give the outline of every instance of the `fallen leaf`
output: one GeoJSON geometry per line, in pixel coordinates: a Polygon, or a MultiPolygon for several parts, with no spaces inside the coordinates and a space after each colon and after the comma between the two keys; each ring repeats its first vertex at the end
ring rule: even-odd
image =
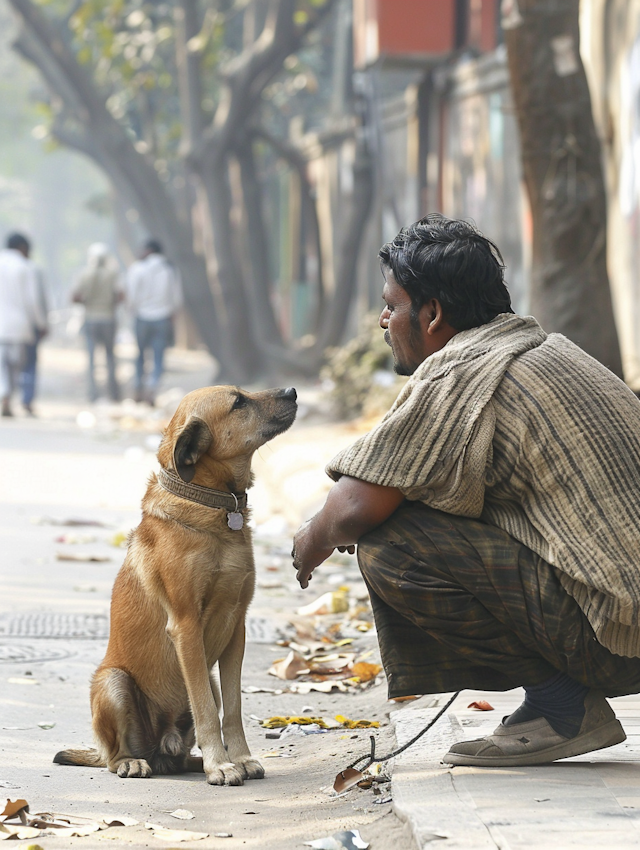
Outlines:
{"type": "Polygon", "coordinates": [[[17,825],[8,825],[4,823],[0,823],[0,840],[6,840],[14,838],[19,840],[39,837],[41,834],[39,830],[29,826],[17,825]]]}
{"type": "Polygon", "coordinates": [[[363,728],[379,728],[379,721],[371,721],[363,719],[359,720],[352,720],[342,715],[339,714],[335,716],[335,720],[344,728],[350,729],[363,728]]]}
{"type": "Polygon", "coordinates": [[[349,604],[346,590],[338,589],[340,590],[330,591],[322,595],[312,602],[307,605],[301,607],[297,610],[297,614],[302,616],[311,615],[322,615],[348,612],[349,604]]]}
{"type": "Polygon", "coordinates": [[[29,811],[29,803],[24,799],[19,799],[12,801],[7,798],[3,811],[0,815],[0,822],[4,821],[4,820],[18,816],[25,822],[25,820],[21,815],[21,813],[29,811]]]}
{"type": "Polygon", "coordinates": [[[145,828],[151,830],[154,837],[168,841],[182,842],[189,841],[199,840],[209,837],[208,833],[195,832],[184,830],[179,830],[169,829],[156,824],[148,823],[144,823],[145,828]]]}
{"type": "Polygon", "coordinates": [[[128,816],[105,816],[99,819],[108,827],[124,826],[125,827],[137,825],[140,821],[128,816]]]}
{"type": "Polygon", "coordinates": [[[279,659],[272,665],[268,672],[272,675],[284,680],[293,680],[299,675],[309,672],[308,662],[299,654],[292,650],[285,659],[279,659]]]}
{"type": "Polygon", "coordinates": [[[196,816],[191,811],[184,809],[178,809],[168,813],[173,817],[178,819],[187,820],[192,819],[196,816]]]}
{"type": "Polygon", "coordinates": [[[364,778],[362,772],[353,768],[347,768],[336,775],[333,787],[337,794],[343,793],[356,785],[364,778]]]}
{"type": "Polygon", "coordinates": [[[87,553],[66,553],[57,551],[56,554],[56,560],[61,561],[86,562],[108,562],[112,560],[110,556],[105,556],[87,553]]]}
{"type": "Polygon", "coordinates": [[[234,837],[232,833],[219,832],[213,834],[214,837],[223,838],[229,838],[234,837]]]}
{"type": "Polygon", "coordinates": [[[242,692],[248,694],[263,693],[267,693],[275,695],[279,695],[283,694],[283,690],[263,687],[251,686],[247,686],[242,689],[242,692]]]}
{"type": "Polygon", "coordinates": [[[396,702],[397,703],[416,700],[419,699],[421,695],[407,695],[409,696],[404,696],[392,698],[388,701],[396,702]]]}
{"type": "Polygon", "coordinates": [[[352,666],[351,671],[352,675],[358,678],[362,682],[366,682],[375,678],[382,669],[381,665],[365,662],[357,662],[352,666]]]}
{"type": "Polygon", "coordinates": [[[490,711],[494,710],[493,706],[489,705],[491,704],[485,700],[479,700],[471,703],[468,706],[469,709],[474,709],[482,711],[490,711]]]}
{"type": "Polygon", "coordinates": [[[334,689],[344,692],[348,690],[342,681],[336,680],[327,680],[329,681],[311,682],[297,682],[292,684],[289,689],[291,693],[296,693],[304,695],[314,691],[325,693],[329,693],[334,689]]]}
{"type": "Polygon", "coordinates": [[[54,728],[56,724],[54,721],[42,721],[40,722],[36,725],[42,729],[46,730],[54,728]]]}
{"type": "Polygon", "coordinates": [[[370,844],[363,840],[358,830],[351,830],[347,831],[342,831],[330,836],[303,843],[317,850],[368,850],[370,844]]]}
{"type": "Polygon", "coordinates": [[[94,535],[88,534],[66,533],[58,536],[54,538],[54,542],[68,544],[87,544],[96,542],[98,538],[94,535]]]}
{"type": "Polygon", "coordinates": [[[7,682],[12,684],[27,685],[35,685],[40,684],[38,680],[28,677],[8,677],[7,682]]]}
{"type": "Polygon", "coordinates": [[[314,717],[307,715],[302,716],[276,716],[266,719],[261,722],[262,727],[272,729],[285,727],[291,724],[304,725],[316,724],[324,728],[329,728],[322,717],[314,717]]]}

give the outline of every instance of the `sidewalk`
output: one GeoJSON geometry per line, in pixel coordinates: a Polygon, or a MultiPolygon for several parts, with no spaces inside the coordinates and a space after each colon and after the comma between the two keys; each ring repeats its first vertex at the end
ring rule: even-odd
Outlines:
{"type": "MultiPolygon", "coordinates": [[[[131,847],[173,847],[144,828],[145,822],[208,833],[210,837],[185,846],[239,850],[288,850],[341,830],[358,829],[372,850],[419,847],[560,850],[564,848],[640,848],[640,697],[611,700],[629,738],[623,745],[546,767],[503,769],[446,768],[438,761],[453,741],[490,732],[522,699],[518,691],[502,694],[465,691],[428,734],[394,761],[392,785],[382,785],[383,793],[355,788],[337,799],[330,792],[335,774],[368,750],[368,729],[269,740],[257,720],[276,715],[300,715],[309,707],[314,714],[378,720],[377,753],[386,753],[418,733],[448,697],[441,695],[396,705],[387,702],[385,684],[355,693],[286,693],[288,684],[266,674],[270,664],[288,652],[276,643],[297,608],[344,584],[356,595],[363,591],[354,558],[341,557],[320,567],[308,592],[298,589],[288,558],[291,532],[320,505],[330,484],[322,472],[325,461],[357,435],[357,427],[320,421],[309,409],[317,400],[313,393],[301,391],[301,417],[292,430],[263,448],[255,457],[256,485],[250,495],[256,521],[257,594],[251,609],[243,684],[259,690],[244,695],[243,714],[251,749],[267,768],[267,779],[237,788],[212,788],[200,776],[156,777],[148,781],[120,780],[103,770],[55,766],[50,759],[63,746],[91,746],[88,686],[91,674],[105,651],[110,589],[125,552],[109,541],[139,522],[139,502],[155,464],[155,450],[163,422],[181,393],[209,382],[209,367],[205,355],[172,353],[163,389],[166,407],[155,411],[134,405],[89,405],[83,400],[84,352],[52,348],[43,352],[42,390],[37,402],[40,418],[0,421],[0,783],[0,799],[26,797],[32,810],[90,816],[125,815],[140,821],[136,827],[113,828],[82,838],[45,837],[6,846],[91,849],[123,843],[131,847]],[[55,526],[49,522],[72,517],[100,520],[105,528],[55,526]],[[109,560],[92,562],[60,561],[56,554],[90,552],[109,560]],[[466,707],[477,698],[487,699],[495,710],[481,713],[466,707]],[[168,813],[181,808],[192,811],[194,819],[180,822],[168,813]],[[83,534],[95,540],[78,543],[83,534]]],[[[357,636],[353,645],[376,660],[377,646],[373,631],[357,636]]]]}

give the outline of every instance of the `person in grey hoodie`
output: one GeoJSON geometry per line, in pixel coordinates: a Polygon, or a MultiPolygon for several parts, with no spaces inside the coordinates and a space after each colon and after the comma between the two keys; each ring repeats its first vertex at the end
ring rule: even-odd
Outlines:
{"type": "Polygon", "coordinates": [[[95,243],[89,246],[86,266],[80,274],[72,295],[72,300],[83,305],[85,309],[85,320],[84,327],[89,358],[88,369],[88,381],[89,397],[92,402],[98,399],[98,390],[95,378],[95,351],[98,346],[104,347],[107,368],[108,392],[112,401],[119,401],[120,393],[116,373],[116,363],[114,349],[116,326],[116,307],[122,296],[119,284],[119,273],[116,261],[109,253],[108,246],[102,243],[95,243]]]}
{"type": "Polygon", "coordinates": [[[135,401],[146,401],[153,406],[160,379],[164,370],[164,356],[167,347],[173,344],[173,326],[174,316],[183,303],[182,291],[178,275],[173,267],[162,253],[162,247],[156,239],[150,239],[144,245],[141,258],[130,267],[126,281],[126,297],[135,319],[135,330],[139,353],[136,363],[135,382],[135,401]],[[145,377],[145,355],[149,348],[153,354],[153,368],[149,377],[145,377]]]}

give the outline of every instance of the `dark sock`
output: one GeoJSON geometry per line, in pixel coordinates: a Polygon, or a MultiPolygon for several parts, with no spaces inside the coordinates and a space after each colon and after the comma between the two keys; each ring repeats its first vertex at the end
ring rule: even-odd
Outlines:
{"type": "Polygon", "coordinates": [[[506,726],[530,721],[543,716],[558,734],[571,739],[578,734],[585,714],[584,700],[589,688],[573,680],[563,673],[559,672],[539,685],[525,687],[525,702],[503,721],[506,726]]]}

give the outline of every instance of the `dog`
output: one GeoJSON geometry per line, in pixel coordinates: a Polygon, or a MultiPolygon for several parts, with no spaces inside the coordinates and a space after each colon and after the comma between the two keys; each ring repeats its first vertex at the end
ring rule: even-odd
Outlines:
{"type": "Polygon", "coordinates": [[[250,755],[241,719],[241,671],[245,642],[245,616],[254,592],[255,571],[245,492],[252,484],[251,459],[256,449],[291,426],[297,411],[295,388],[249,393],[235,387],[221,386],[197,390],[184,397],[165,432],[157,454],[161,471],[151,476],[142,504],[143,520],[130,536],[126,558],[114,584],[111,605],[111,629],[106,655],[93,676],[91,687],[92,724],[98,747],[93,750],[62,750],[53,759],[58,764],[104,767],[124,778],[203,770],[210,785],[235,785],[265,776],[263,766],[250,755]],[[195,743],[202,750],[202,758],[190,756],[195,743]]]}

